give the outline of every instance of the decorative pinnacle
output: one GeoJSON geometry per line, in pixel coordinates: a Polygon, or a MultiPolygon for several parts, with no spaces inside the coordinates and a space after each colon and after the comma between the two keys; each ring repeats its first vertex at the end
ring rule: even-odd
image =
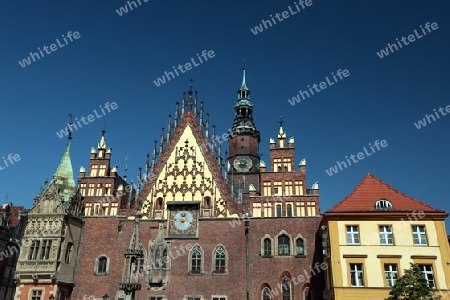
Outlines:
{"type": "Polygon", "coordinates": [[[246,84],[246,68],[245,66],[242,68],[243,72],[243,78],[241,88],[241,90],[248,90],[248,88],[246,84]]]}
{"type": "Polygon", "coordinates": [[[73,130],[72,129],[73,121],[73,117],[72,113],[69,113],[70,120],[68,124],[68,130],[69,134],[68,136],[68,140],[71,140],[73,138],[72,135],[73,130]]]}
{"type": "Polygon", "coordinates": [[[279,126],[282,127],[284,122],[281,115],[279,116],[280,120],[280,121],[277,122],[281,125],[279,126]]]}
{"type": "Polygon", "coordinates": [[[189,95],[192,95],[193,91],[192,89],[194,80],[192,79],[194,78],[190,78],[189,83],[189,93],[188,91],[189,95]]]}

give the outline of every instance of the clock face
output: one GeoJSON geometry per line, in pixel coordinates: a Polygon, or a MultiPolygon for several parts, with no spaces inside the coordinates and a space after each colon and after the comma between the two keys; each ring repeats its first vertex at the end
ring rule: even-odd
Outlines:
{"type": "Polygon", "coordinates": [[[181,231],[185,231],[189,229],[192,226],[193,222],[193,216],[190,212],[186,211],[180,211],[176,213],[174,217],[174,224],[177,229],[181,231]]]}
{"type": "Polygon", "coordinates": [[[169,227],[168,236],[171,238],[188,238],[197,237],[198,223],[198,203],[196,206],[190,205],[174,205],[170,208],[169,227]]]}
{"type": "Polygon", "coordinates": [[[252,167],[252,160],[247,156],[242,156],[238,157],[234,160],[233,165],[236,171],[241,172],[248,172],[252,167]]]}

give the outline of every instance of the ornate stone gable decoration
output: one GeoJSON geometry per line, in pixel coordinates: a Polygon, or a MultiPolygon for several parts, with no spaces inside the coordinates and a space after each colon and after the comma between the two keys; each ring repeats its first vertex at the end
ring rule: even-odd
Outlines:
{"type": "Polygon", "coordinates": [[[169,217],[169,223],[168,238],[194,238],[198,237],[198,219],[199,215],[200,201],[191,201],[187,202],[181,201],[176,201],[168,203],[169,217]]]}
{"type": "Polygon", "coordinates": [[[48,187],[44,190],[35,203],[35,205],[30,209],[29,216],[37,215],[50,214],[67,214],[62,202],[61,198],[58,193],[58,186],[53,180],[48,187]]]}
{"type": "Polygon", "coordinates": [[[193,118],[189,110],[185,115],[158,161],[149,180],[145,185],[140,195],[143,202],[141,212],[145,218],[169,219],[169,211],[167,205],[174,201],[182,201],[186,202],[197,201],[203,202],[208,199],[208,209],[210,213],[209,217],[233,217],[238,216],[235,212],[236,208],[224,180],[221,175],[219,166],[210,151],[200,129],[193,118]]]}

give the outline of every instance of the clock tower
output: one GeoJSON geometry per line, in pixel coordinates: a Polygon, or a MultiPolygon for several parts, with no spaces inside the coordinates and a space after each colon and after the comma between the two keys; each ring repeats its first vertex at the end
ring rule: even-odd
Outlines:
{"type": "Polygon", "coordinates": [[[259,191],[259,179],[260,173],[259,169],[260,157],[259,150],[260,134],[255,125],[253,118],[254,105],[250,99],[250,91],[246,85],[245,68],[243,70],[243,79],[241,87],[237,92],[238,98],[234,104],[234,120],[229,139],[229,150],[227,174],[227,178],[230,189],[233,195],[237,198],[238,202],[248,203],[249,188],[259,191]]]}

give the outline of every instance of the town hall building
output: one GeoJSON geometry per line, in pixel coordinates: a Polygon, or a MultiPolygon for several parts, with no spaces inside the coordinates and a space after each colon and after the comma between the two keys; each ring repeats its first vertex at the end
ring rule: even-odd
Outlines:
{"type": "MultiPolygon", "coordinates": [[[[263,162],[260,152],[260,133],[254,119],[255,109],[243,70],[242,82],[233,106],[234,116],[231,129],[226,135],[225,143],[217,138],[215,127],[210,128],[209,117],[192,86],[175,108],[146,162],[145,167],[139,169],[138,182],[128,181],[126,173],[121,175],[111,161],[113,153],[108,144],[105,129],[89,155],[89,164],[79,169],[77,183],[74,178],[71,160],[71,129],[65,151],[52,179],[39,194],[26,216],[27,220],[14,278],[16,300],[58,300],[99,299],[108,300],[293,300],[344,299],[348,288],[353,288],[346,276],[347,269],[339,264],[341,252],[358,262],[356,255],[377,255],[363,252],[340,251],[343,229],[353,224],[352,215],[348,214],[349,222],[339,223],[335,208],[328,213],[328,222],[320,213],[318,182],[308,183],[306,159],[296,157],[295,140],[281,125],[273,130],[273,138],[262,143],[269,148],[270,158],[263,162]]],[[[441,243],[445,237],[432,240],[442,248],[440,266],[434,268],[447,277],[440,280],[440,288],[449,287],[448,246],[441,243]]],[[[375,190],[366,201],[374,201],[383,196],[375,190]]],[[[445,236],[445,229],[440,222],[439,232],[445,236]]],[[[442,221],[448,215],[438,212],[442,221]]],[[[352,295],[362,294],[355,290],[352,295]]]]}

